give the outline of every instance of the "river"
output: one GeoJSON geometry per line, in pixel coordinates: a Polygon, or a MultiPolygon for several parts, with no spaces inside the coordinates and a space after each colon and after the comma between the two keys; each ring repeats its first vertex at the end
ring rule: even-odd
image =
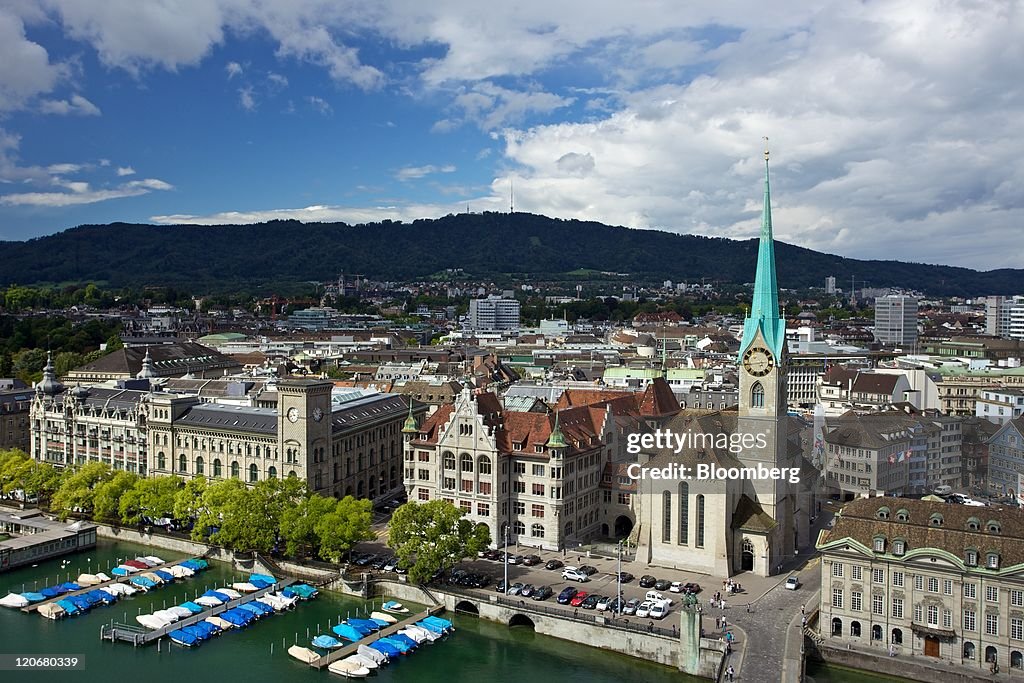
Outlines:
{"type": "MultiPolygon", "coordinates": [[[[319,672],[287,656],[286,648],[296,642],[308,647],[311,636],[329,632],[327,624],[367,607],[366,601],[329,591],[289,612],[277,614],[240,631],[230,631],[191,650],[165,642],[136,649],[125,643],[100,642],[100,625],[114,621],[135,624],[134,616],[181,603],[208,589],[247,578],[224,563],[211,562],[211,569],[183,582],[127,598],[111,606],[96,608],[83,615],[53,622],[36,614],[0,608],[0,653],[19,655],[76,655],[84,658],[84,671],[64,672],[0,673],[0,680],[73,681],[80,683],[164,683],[196,683],[200,681],[274,683],[284,681],[345,680],[325,672],[319,672]]],[[[704,680],[684,675],[667,667],[541,635],[522,627],[513,628],[468,616],[455,616],[456,633],[445,641],[428,646],[380,670],[374,678],[381,683],[434,683],[530,681],[557,681],[561,683],[619,683],[626,680],[647,683],[693,683],[704,680]]],[[[60,559],[0,574],[0,595],[47,586],[87,572],[105,571],[122,559],[154,554],[166,560],[185,559],[180,553],[101,539],[95,551],[79,554],[60,559]]]]}

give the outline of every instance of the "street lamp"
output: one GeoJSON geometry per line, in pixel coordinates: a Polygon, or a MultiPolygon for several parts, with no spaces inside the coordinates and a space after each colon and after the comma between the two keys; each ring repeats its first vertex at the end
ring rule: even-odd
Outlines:
{"type": "Polygon", "coordinates": [[[621,611],[621,599],[622,595],[621,590],[621,580],[622,576],[621,567],[621,559],[623,540],[619,540],[617,544],[617,592],[615,600],[616,612],[621,611]]]}
{"type": "Polygon", "coordinates": [[[507,595],[509,587],[508,582],[508,566],[509,564],[508,559],[509,531],[509,525],[506,521],[504,525],[504,538],[505,542],[504,547],[505,547],[503,559],[504,559],[504,594],[507,595]]]}

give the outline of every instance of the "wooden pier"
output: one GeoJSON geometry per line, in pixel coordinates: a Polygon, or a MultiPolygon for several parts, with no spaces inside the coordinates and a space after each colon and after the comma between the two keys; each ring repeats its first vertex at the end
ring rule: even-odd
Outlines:
{"type": "Polygon", "coordinates": [[[209,617],[218,615],[225,611],[257,599],[270,592],[282,590],[297,581],[292,578],[285,578],[272,585],[196,614],[190,616],[157,630],[148,630],[140,626],[116,623],[104,624],[99,631],[101,640],[119,641],[132,643],[136,647],[147,644],[164,637],[172,631],[192,625],[204,620],[209,617]]]}
{"type": "Polygon", "coordinates": [[[332,651],[316,660],[310,662],[310,666],[319,670],[327,667],[334,662],[357,653],[358,645],[367,645],[379,639],[393,634],[400,630],[429,616],[435,616],[445,611],[444,606],[439,605],[406,618],[369,635],[358,641],[332,651]]]}

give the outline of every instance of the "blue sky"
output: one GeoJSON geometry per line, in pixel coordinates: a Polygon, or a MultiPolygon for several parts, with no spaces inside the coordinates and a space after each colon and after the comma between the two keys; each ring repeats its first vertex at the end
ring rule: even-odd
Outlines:
{"type": "Polygon", "coordinates": [[[671,0],[482,3],[465,0],[352,2],[341,0],[11,0],[0,5],[0,239],[25,239],[92,222],[221,223],[287,218],[348,221],[429,217],[465,210],[506,210],[512,181],[519,210],[621,225],[740,238],[757,235],[763,136],[771,138],[775,230],[780,239],[842,255],[965,265],[982,269],[1022,266],[1019,245],[1024,175],[1020,65],[1024,60],[1022,11],[1011,2],[675,2],[671,0]]]}

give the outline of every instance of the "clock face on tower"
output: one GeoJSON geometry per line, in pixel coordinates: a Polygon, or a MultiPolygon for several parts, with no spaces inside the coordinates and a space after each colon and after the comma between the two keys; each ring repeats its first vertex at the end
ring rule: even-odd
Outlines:
{"type": "Polygon", "coordinates": [[[299,418],[299,412],[296,407],[292,407],[287,411],[286,416],[289,421],[293,423],[297,422],[299,418]]]}
{"type": "Polygon", "coordinates": [[[312,416],[313,420],[317,422],[321,421],[324,415],[323,411],[320,407],[316,407],[312,412],[312,416]]]}
{"type": "Polygon", "coordinates": [[[747,372],[756,377],[762,377],[770,373],[774,366],[774,360],[772,356],[766,349],[759,347],[752,347],[746,351],[743,357],[743,365],[747,372]]]}

